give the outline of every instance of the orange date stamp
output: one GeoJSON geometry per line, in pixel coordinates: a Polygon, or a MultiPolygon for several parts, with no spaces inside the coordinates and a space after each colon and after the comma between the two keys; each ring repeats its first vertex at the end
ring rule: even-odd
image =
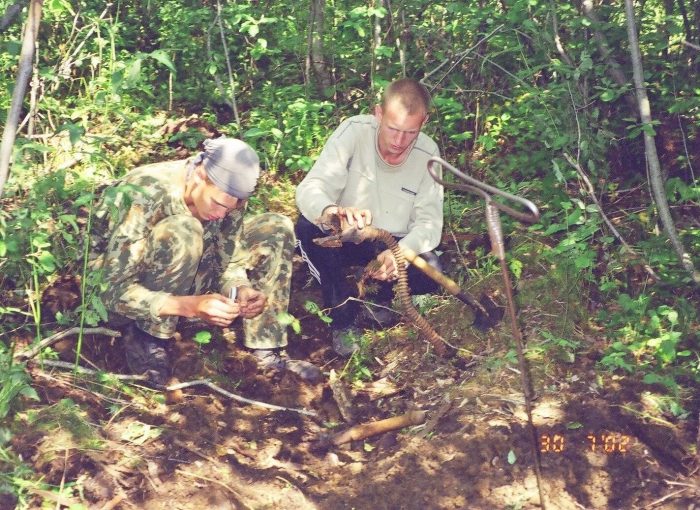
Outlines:
{"type": "MultiPolygon", "coordinates": [[[[602,432],[598,433],[588,433],[585,438],[584,444],[586,449],[594,453],[615,454],[624,454],[628,453],[633,442],[633,436],[616,432],[602,432]]],[[[581,447],[581,441],[572,442],[567,438],[565,434],[554,433],[550,434],[540,434],[539,439],[539,445],[540,453],[547,454],[560,454],[564,452],[568,449],[581,447]]]]}

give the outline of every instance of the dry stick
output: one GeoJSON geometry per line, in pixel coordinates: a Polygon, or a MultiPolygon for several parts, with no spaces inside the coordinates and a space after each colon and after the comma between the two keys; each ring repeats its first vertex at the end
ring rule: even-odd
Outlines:
{"type": "MultiPolygon", "coordinates": [[[[63,491],[65,484],[66,474],[68,466],[68,457],[69,449],[65,447],[64,454],[64,468],[58,491],[60,495],[63,491]]],[[[60,510],[61,505],[57,500],[56,505],[56,510],[60,510]]]]}
{"type": "Polygon", "coordinates": [[[573,159],[572,156],[565,152],[564,157],[576,171],[586,186],[587,191],[592,200],[597,207],[601,216],[613,235],[618,239],[623,246],[628,252],[642,261],[644,269],[654,281],[659,281],[660,278],[643,258],[631,245],[629,245],[609,219],[603,209],[601,204],[595,194],[592,184],[578,162],[573,159]]]}
{"type": "Polygon", "coordinates": [[[403,428],[408,426],[421,424],[425,419],[426,415],[426,411],[411,411],[401,415],[373,422],[366,423],[354,426],[342,432],[337,433],[330,438],[330,442],[334,445],[340,445],[355,440],[361,440],[371,436],[390,431],[403,428]]]}
{"type": "MultiPolygon", "coordinates": [[[[60,76],[70,75],[70,70],[78,55],[86,43],[94,41],[93,35],[96,30],[96,24],[93,24],[84,36],[82,41],[73,48],[72,47],[76,42],[80,33],[77,27],[80,12],[76,12],[73,22],[71,33],[66,44],[67,48],[62,59],[54,67],[54,72],[60,76]]],[[[108,15],[113,4],[109,3],[98,17],[96,21],[100,22],[108,15]]],[[[51,87],[54,88],[58,86],[58,81],[51,87]]]]}
{"type": "MultiPolygon", "coordinates": [[[[61,339],[76,333],[79,333],[81,328],[77,327],[74,327],[55,334],[41,341],[36,345],[16,355],[14,359],[23,360],[27,360],[32,358],[35,356],[45,348],[55,343],[61,339]]],[[[83,334],[99,334],[111,337],[120,337],[121,333],[118,331],[102,327],[95,328],[87,328],[83,329],[83,334]]]]}
{"type": "Polygon", "coordinates": [[[698,51],[700,51],[700,46],[696,45],[685,40],[681,42],[687,46],[698,51]]]}
{"type": "Polygon", "coordinates": [[[554,36],[555,46],[559,54],[566,64],[572,67],[577,67],[572,60],[566,52],[565,48],[563,46],[559,33],[558,22],[554,2],[550,0],[551,13],[552,17],[552,27],[554,36]]]}
{"type": "Polygon", "coordinates": [[[21,48],[18,71],[9,111],[8,111],[0,148],[0,197],[2,196],[4,187],[8,178],[13,146],[16,136],[16,132],[28,81],[32,71],[32,62],[34,54],[35,44],[38,34],[42,9],[42,0],[31,0],[21,48]]]}
{"type": "Polygon", "coordinates": [[[201,385],[206,386],[215,391],[234,400],[272,410],[286,411],[290,411],[309,416],[317,416],[316,412],[303,409],[285,407],[254,400],[243,397],[225,390],[212,382],[208,379],[200,379],[202,380],[189,381],[168,386],[164,389],[167,391],[173,391],[192,386],[201,385]]]}
{"type": "MultiPolygon", "coordinates": [[[[80,366],[76,366],[74,363],[57,360],[42,360],[41,364],[52,367],[74,371],[79,374],[94,376],[98,374],[103,373],[105,376],[124,381],[148,381],[148,375],[119,374],[99,371],[90,369],[80,366]]],[[[39,364],[40,361],[30,360],[30,362],[39,364]]]]}
{"type": "MultiPolygon", "coordinates": [[[[310,416],[317,416],[316,412],[303,409],[291,408],[280,406],[246,398],[227,391],[207,379],[188,381],[171,385],[164,388],[165,391],[173,391],[189,387],[201,385],[206,386],[215,391],[234,400],[264,408],[283,411],[291,411],[310,416]]],[[[43,360],[44,365],[71,370],[76,369],[77,373],[85,375],[96,375],[100,372],[79,366],[76,367],[75,364],[61,361],[49,360],[43,360]]],[[[136,375],[111,373],[105,372],[104,376],[125,381],[145,381],[149,379],[147,375],[136,375]]]]}
{"type": "Polygon", "coordinates": [[[671,499],[687,491],[689,489],[680,489],[680,490],[670,493],[650,503],[644,507],[642,508],[647,509],[652,508],[665,501],[669,499],[671,499]]]}
{"type": "Polygon", "coordinates": [[[124,494],[119,494],[106,503],[100,510],[112,510],[120,504],[126,497],[124,494]]]}

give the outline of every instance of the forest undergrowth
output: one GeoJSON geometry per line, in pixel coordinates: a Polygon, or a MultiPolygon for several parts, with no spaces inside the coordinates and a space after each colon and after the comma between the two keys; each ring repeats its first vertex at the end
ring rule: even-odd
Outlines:
{"type": "MultiPolygon", "coordinates": [[[[607,4],[530,1],[334,5],[315,0],[297,5],[215,2],[187,6],[174,2],[45,2],[18,122],[12,126],[12,91],[17,88],[28,7],[3,0],[1,118],[15,137],[0,153],[10,154],[0,204],[0,507],[155,508],[170,493],[183,509],[228,504],[237,508],[467,508],[536,508],[543,490],[553,508],[685,508],[697,499],[700,410],[700,296],[691,266],[700,264],[700,191],[696,170],[700,164],[700,7],[696,1],[631,3],[607,4]],[[209,387],[184,388],[179,397],[157,393],[116,376],[126,372],[119,338],[101,329],[107,316],[96,281],[85,266],[93,204],[105,185],[137,165],[192,155],[205,139],[222,135],[242,137],[259,152],[265,171],[248,212],[277,211],[295,218],[294,187],[309,169],[333,128],[349,115],[370,112],[386,82],[404,74],[422,79],[434,97],[426,132],[437,141],[444,159],[470,175],[536,203],[542,216],[529,226],[502,214],[508,272],[516,289],[517,325],[524,337],[538,445],[529,436],[516,344],[507,316],[486,334],[472,327],[473,313],[447,294],[417,299],[418,310],[459,353],[453,360],[439,360],[405,321],[392,328],[367,327],[359,340],[363,348],[346,362],[332,356],[320,294],[297,260],[290,313],[280,319],[289,323],[293,353],[322,366],[327,378],[316,387],[276,374],[261,374],[226,332],[181,329],[176,368],[185,379],[206,378],[223,389],[284,407],[312,409],[318,417],[240,406],[209,387]],[[427,423],[334,450],[317,451],[315,439],[352,424],[406,413],[414,409],[427,410],[427,423]],[[53,336],[57,341],[28,355],[26,350],[53,336]],[[651,118],[639,100],[642,89],[651,107],[651,118]],[[533,468],[539,461],[543,480],[535,480],[533,468]],[[337,392],[347,392],[347,410],[337,392]]],[[[473,196],[447,191],[441,257],[447,274],[475,297],[486,293],[505,307],[503,280],[486,231],[482,202],[473,196]]]]}

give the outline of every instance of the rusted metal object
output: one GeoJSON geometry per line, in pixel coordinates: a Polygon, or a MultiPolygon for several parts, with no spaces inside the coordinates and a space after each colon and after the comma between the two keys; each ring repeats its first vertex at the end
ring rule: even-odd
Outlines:
{"type": "Polygon", "coordinates": [[[334,216],[331,224],[324,224],[324,230],[329,230],[331,235],[313,240],[319,246],[332,248],[341,246],[343,242],[351,242],[358,244],[367,241],[380,241],[390,249],[396,262],[398,270],[398,278],[393,290],[397,297],[405,317],[420,330],[423,335],[432,345],[438,355],[444,356],[448,353],[444,340],[418,312],[413,305],[409,290],[406,268],[406,259],[401,248],[391,234],[385,230],[368,225],[360,229],[353,226],[349,226],[344,218],[334,216]]]}
{"type": "Polygon", "coordinates": [[[522,386],[526,407],[528,422],[532,437],[532,444],[535,461],[534,468],[538,486],[541,508],[546,507],[542,486],[540,453],[537,432],[532,419],[532,388],[527,365],[525,361],[522,335],[517,323],[516,311],[511,280],[505,257],[505,247],[502,230],[499,211],[503,211],[522,222],[532,223],[539,218],[539,210],[531,201],[515,195],[510,194],[480,181],[460,171],[439,157],[432,157],[428,163],[428,170],[433,179],[444,187],[468,192],[479,196],[485,200],[486,223],[492,247],[492,253],[499,259],[507,301],[512,333],[515,341],[522,386]],[[437,164],[469,184],[449,183],[443,180],[436,169],[437,164]],[[525,206],[531,213],[521,212],[494,200],[494,195],[525,206]]]}

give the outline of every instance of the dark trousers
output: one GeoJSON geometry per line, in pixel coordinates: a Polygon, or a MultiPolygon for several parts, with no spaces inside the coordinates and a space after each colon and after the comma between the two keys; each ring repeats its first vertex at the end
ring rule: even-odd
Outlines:
{"type": "MultiPolygon", "coordinates": [[[[297,247],[308,266],[311,273],[320,284],[325,308],[331,308],[330,315],[333,320],[331,326],[334,330],[348,327],[358,315],[360,302],[351,300],[341,306],[338,306],[350,297],[358,297],[357,287],[347,280],[346,276],[348,269],[354,266],[365,266],[388,247],[380,242],[365,242],[360,244],[346,243],[340,248],[324,248],[313,243],[313,239],[326,236],[317,226],[300,215],[295,228],[297,239],[297,247]]],[[[409,264],[407,274],[411,294],[422,294],[435,292],[440,286],[413,265],[409,264]]],[[[393,282],[382,282],[371,279],[368,283],[379,285],[376,293],[368,293],[372,301],[380,303],[389,303],[393,296],[393,282]]],[[[441,267],[437,256],[431,251],[420,255],[427,263],[440,271],[441,267]]]]}

